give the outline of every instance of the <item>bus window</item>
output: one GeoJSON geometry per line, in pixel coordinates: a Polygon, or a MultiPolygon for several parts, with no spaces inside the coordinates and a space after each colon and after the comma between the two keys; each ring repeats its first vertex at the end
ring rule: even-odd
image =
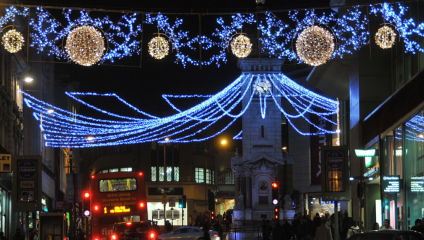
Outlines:
{"type": "Polygon", "coordinates": [[[107,192],[128,191],[133,191],[137,190],[137,182],[136,178],[123,178],[121,179],[103,179],[99,181],[99,191],[103,193],[107,192]]]}

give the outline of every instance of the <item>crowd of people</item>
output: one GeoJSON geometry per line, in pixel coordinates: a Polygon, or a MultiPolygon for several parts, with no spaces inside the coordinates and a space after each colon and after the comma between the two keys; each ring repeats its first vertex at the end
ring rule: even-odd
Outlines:
{"type": "MultiPolygon", "coordinates": [[[[334,214],[330,215],[326,213],[323,217],[318,214],[312,219],[308,216],[303,216],[295,214],[291,225],[285,218],[282,224],[278,221],[263,219],[261,226],[262,236],[262,240],[274,240],[278,239],[287,240],[293,239],[294,240],[306,240],[310,239],[321,240],[333,240],[335,235],[335,218],[334,214]]],[[[339,221],[338,228],[338,233],[340,237],[340,240],[345,240],[354,235],[364,230],[365,230],[361,221],[354,221],[350,216],[349,218],[346,211],[344,214],[339,213],[338,220],[339,221]]],[[[374,223],[371,229],[366,230],[380,230],[393,229],[390,225],[390,221],[386,218],[381,228],[378,223],[374,223]]],[[[415,225],[410,229],[413,230],[418,231],[424,234],[424,218],[415,220],[415,225]]]]}

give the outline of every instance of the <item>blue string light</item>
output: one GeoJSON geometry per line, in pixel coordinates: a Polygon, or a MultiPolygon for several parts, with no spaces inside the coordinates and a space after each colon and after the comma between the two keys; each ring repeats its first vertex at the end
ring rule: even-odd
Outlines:
{"type": "Polygon", "coordinates": [[[22,7],[22,11],[17,8],[13,6],[11,6],[5,9],[5,15],[0,17],[0,31],[3,30],[4,26],[10,21],[13,22],[15,21],[17,16],[21,16],[25,17],[27,16],[29,12],[29,8],[25,7],[22,7]]]}
{"type": "Polygon", "coordinates": [[[240,132],[233,137],[233,140],[242,140],[242,131],[243,133],[242,129],[240,132]]]}
{"type": "Polygon", "coordinates": [[[134,54],[139,54],[141,50],[140,45],[140,41],[135,40],[141,31],[141,25],[136,25],[137,13],[129,13],[122,16],[121,20],[114,22],[107,16],[101,19],[97,18],[94,19],[89,16],[88,12],[84,10],[80,11],[80,17],[74,20],[71,19],[72,9],[64,9],[63,14],[67,22],[67,26],[63,26],[60,22],[50,15],[50,13],[41,7],[37,7],[36,12],[37,18],[31,18],[29,23],[34,31],[30,35],[32,41],[30,46],[36,48],[40,52],[48,48],[48,55],[56,56],[59,59],[71,60],[63,46],[64,40],[75,27],[82,26],[92,26],[102,31],[103,36],[106,40],[108,48],[98,63],[101,64],[108,60],[113,63],[115,58],[120,59],[131,56],[134,54]]]}
{"type": "Polygon", "coordinates": [[[363,45],[367,45],[369,33],[366,29],[368,22],[366,15],[363,15],[359,9],[359,5],[347,10],[347,14],[337,18],[334,12],[329,14],[323,13],[320,18],[313,9],[306,12],[304,19],[298,19],[299,11],[289,12],[289,18],[295,25],[293,27],[279,19],[271,12],[266,12],[266,19],[265,23],[261,21],[259,25],[263,37],[260,38],[262,47],[262,52],[266,52],[271,56],[276,56],[279,58],[286,57],[291,60],[296,59],[301,63],[302,61],[298,56],[292,44],[301,32],[308,27],[315,25],[322,25],[331,30],[332,34],[336,39],[337,47],[333,53],[333,58],[337,56],[342,58],[344,54],[353,54],[351,49],[358,50],[363,45]],[[282,43],[278,40],[283,38],[282,43]]]}
{"type": "MultiPolygon", "coordinates": [[[[86,106],[118,120],[111,120],[94,118],[74,113],[51,105],[23,92],[25,105],[34,110],[34,118],[40,122],[40,128],[43,132],[46,146],[53,147],[70,147],[77,148],[131,144],[155,141],[163,142],[166,136],[170,138],[170,142],[183,143],[203,141],[218,135],[227,129],[248,110],[255,95],[254,89],[263,81],[267,84],[269,89],[278,89],[275,95],[273,91],[259,95],[260,100],[261,116],[265,118],[267,97],[272,97],[274,102],[295,130],[304,135],[316,135],[326,133],[337,133],[333,131],[324,129],[310,122],[306,114],[314,114],[322,117],[333,125],[337,124],[326,117],[337,113],[338,102],[319,95],[302,87],[282,74],[243,74],[221,91],[214,95],[163,95],[164,99],[176,110],[176,114],[161,118],[151,115],[140,110],[113,94],[82,93],[78,92],[66,94],[86,106]],[[110,97],[118,98],[122,103],[144,116],[139,118],[122,116],[99,108],[77,98],[77,96],[110,97]],[[207,98],[200,103],[184,111],[177,108],[168,98],[207,98]],[[303,119],[313,126],[317,131],[310,133],[301,132],[290,119],[303,119]],[[281,106],[280,100],[276,99],[283,97],[288,100],[297,114],[291,114],[281,106]],[[207,133],[206,130],[219,124],[224,126],[214,133],[207,133]],[[243,99],[247,100],[240,111],[235,110],[240,104],[243,99]]],[[[241,138],[241,132],[236,138],[241,138]]]]}

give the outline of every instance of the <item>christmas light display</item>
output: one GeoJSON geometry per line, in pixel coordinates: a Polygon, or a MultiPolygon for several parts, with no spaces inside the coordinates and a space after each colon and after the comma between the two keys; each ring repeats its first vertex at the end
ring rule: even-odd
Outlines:
{"type": "Polygon", "coordinates": [[[318,66],[325,63],[331,58],[334,51],[334,44],[333,37],[329,31],[322,28],[318,26],[311,26],[303,30],[296,41],[296,50],[299,58],[307,64],[313,66],[318,66]]]}
{"type": "Polygon", "coordinates": [[[24,38],[22,34],[15,29],[11,29],[4,34],[2,38],[2,43],[7,51],[11,53],[15,53],[22,49],[22,48],[24,44],[24,38]]]}
{"type": "MultiPolygon", "coordinates": [[[[415,116],[405,123],[405,131],[406,137],[405,135],[406,140],[414,141],[419,142],[424,142],[424,116],[418,115],[415,116]]],[[[397,138],[395,139],[402,140],[401,135],[401,131],[395,135],[400,135],[395,137],[397,138]]]]}
{"type": "Polygon", "coordinates": [[[105,49],[104,46],[104,40],[101,33],[92,26],[79,26],[71,31],[68,35],[65,48],[68,55],[71,60],[80,65],[86,66],[90,66],[98,62],[102,57],[105,49]]]}
{"type": "MultiPolygon", "coordinates": [[[[71,19],[72,9],[64,9],[63,14],[67,23],[66,27],[53,17],[43,8],[37,6],[36,11],[37,18],[31,18],[29,23],[32,27],[33,31],[30,35],[32,40],[31,47],[37,48],[38,52],[44,51],[44,49],[48,49],[48,54],[56,56],[59,59],[73,60],[72,57],[76,57],[77,60],[81,61],[82,54],[78,58],[76,54],[79,49],[68,47],[68,36],[73,32],[77,36],[83,36],[83,33],[76,34],[75,29],[82,29],[86,30],[96,38],[95,42],[99,45],[101,41],[97,34],[92,29],[88,30],[86,27],[90,26],[98,30],[103,31],[103,36],[108,46],[103,54],[96,63],[101,64],[108,59],[112,62],[117,58],[119,59],[141,53],[140,42],[135,40],[141,31],[141,24],[136,25],[137,13],[129,13],[122,16],[121,20],[114,22],[107,17],[93,19],[89,16],[88,12],[84,10],[80,11],[80,17],[74,20],[71,19]],[[67,49],[62,44],[67,37],[67,49]],[[71,51],[68,55],[68,50],[71,51]]],[[[91,45],[92,53],[90,56],[91,61],[82,61],[87,65],[97,59],[102,49],[100,46],[91,45]],[[93,51],[95,47],[96,51],[93,51]]],[[[87,39],[81,42],[74,42],[75,46],[88,47],[90,44],[87,39]]]]}
{"type": "Polygon", "coordinates": [[[370,14],[377,16],[381,14],[384,19],[385,23],[392,25],[399,34],[399,37],[403,40],[405,47],[405,52],[411,52],[415,54],[417,51],[424,52],[424,50],[418,42],[410,39],[415,34],[420,37],[424,37],[424,22],[417,25],[412,18],[404,19],[405,14],[408,9],[409,8],[405,7],[400,3],[397,4],[397,11],[395,11],[394,6],[388,3],[383,3],[381,4],[370,5],[370,14]]]}
{"type": "Polygon", "coordinates": [[[234,55],[238,57],[239,58],[244,58],[248,56],[251,52],[252,48],[252,45],[249,38],[241,34],[240,34],[231,41],[231,49],[234,55]]]}
{"type": "MultiPolygon", "coordinates": [[[[223,90],[214,95],[167,95],[163,96],[177,112],[173,115],[161,118],[147,114],[122,100],[124,104],[143,115],[139,118],[135,117],[121,116],[96,107],[81,100],[78,102],[102,113],[121,120],[98,119],[70,112],[37,99],[24,92],[24,101],[28,107],[34,110],[34,117],[40,121],[40,127],[43,132],[46,146],[55,147],[70,147],[77,148],[141,143],[155,141],[164,141],[165,137],[170,137],[169,142],[184,143],[190,142],[203,141],[216,136],[223,132],[245,113],[250,106],[256,92],[250,90],[256,88],[255,84],[259,84],[263,81],[271,85],[269,89],[277,89],[277,94],[270,93],[265,95],[263,104],[261,104],[261,115],[266,112],[266,97],[271,97],[276,105],[296,131],[304,135],[311,135],[337,133],[321,127],[310,122],[306,114],[314,114],[333,124],[337,124],[329,118],[337,113],[338,105],[337,101],[323,97],[304,88],[282,74],[243,74],[223,90]],[[177,108],[168,100],[172,98],[206,98],[201,103],[184,111],[177,108]],[[306,133],[299,130],[291,120],[294,119],[303,119],[317,129],[311,133],[306,133]],[[291,104],[292,109],[283,109],[279,99],[283,97],[291,104]],[[208,135],[205,130],[214,126],[223,126],[216,132],[208,135]],[[240,105],[243,99],[248,99],[241,110],[236,111],[236,107],[240,105]],[[255,79],[262,79],[259,81],[252,81],[255,79]]],[[[67,93],[76,100],[78,96],[118,97],[114,94],[78,93],[67,93]]]]}
{"type": "MultiPolygon", "coordinates": [[[[306,29],[312,26],[319,26],[329,31],[333,35],[334,51],[330,59],[352,53],[354,51],[369,43],[368,21],[367,14],[361,12],[362,6],[355,6],[347,9],[345,14],[328,13],[316,14],[314,9],[306,10],[301,15],[299,11],[291,11],[288,15],[290,22],[286,23],[281,20],[271,12],[266,13],[266,20],[258,23],[258,28],[261,34],[259,38],[262,52],[281,58],[286,57],[290,60],[297,60],[302,64],[301,50],[297,53],[294,43],[302,33],[306,33],[306,29]]],[[[103,57],[99,60],[98,64],[102,64],[106,60],[113,62],[116,58],[120,59],[140,52],[140,42],[136,40],[138,35],[141,31],[141,24],[136,25],[139,16],[135,13],[126,13],[121,20],[115,23],[107,17],[92,19],[86,11],[80,11],[81,15],[78,19],[71,20],[71,9],[65,9],[63,13],[67,22],[67,26],[62,26],[61,21],[55,20],[44,8],[36,7],[36,13],[37,17],[30,20],[33,31],[30,35],[32,39],[30,46],[36,47],[39,52],[47,50],[49,54],[61,59],[70,59],[64,50],[63,41],[76,26],[92,26],[103,31],[107,48],[103,57]]],[[[244,26],[256,23],[254,14],[236,14],[232,16],[232,22],[225,24],[222,17],[217,18],[218,29],[209,36],[205,35],[191,36],[188,31],[179,30],[184,20],[177,18],[172,26],[169,22],[169,18],[159,13],[154,18],[150,14],[146,14],[145,24],[156,24],[160,32],[167,35],[170,44],[175,53],[175,63],[181,64],[185,67],[189,64],[197,66],[215,63],[218,67],[223,63],[227,62],[227,53],[234,36],[238,34],[244,26]],[[208,59],[198,59],[190,57],[190,51],[198,51],[198,47],[213,54],[201,54],[208,59]]],[[[370,14],[383,17],[385,24],[392,25],[404,43],[406,52],[424,51],[419,42],[409,39],[415,35],[424,37],[424,23],[416,24],[413,19],[404,19],[407,8],[398,3],[396,7],[388,3],[370,5],[370,14]]],[[[14,20],[16,15],[25,15],[29,12],[27,7],[20,11],[13,7],[6,8],[6,15],[0,18],[0,27],[10,20],[14,20]]]]}
{"type": "Polygon", "coordinates": [[[396,38],[396,34],[393,29],[387,26],[382,26],[384,27],[379,28],[376,34],[375,35],[375,40],[377,45],[384,49],[386,49],[391,48],[394,44],[396,38]]]}
{"type": "Polygon", "coordinates": [[[169,46],[168,41],[163,37],[159,36],[151,39],[151,40],[148,44],[148,51],[150,55],[156,59],[162,59],[169,54],[169,46]]]}
{"type": "Polygon", "coordinates": [[[233,140],[242,140],[242,129],[240,132],[233,137],[233,140]]]}

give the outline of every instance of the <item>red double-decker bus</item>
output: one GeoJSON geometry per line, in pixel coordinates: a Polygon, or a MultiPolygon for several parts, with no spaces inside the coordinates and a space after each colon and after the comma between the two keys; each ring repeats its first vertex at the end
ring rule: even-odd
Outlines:
{"type": "Polygon", "coordinates": [[[119,222],[133,222],[146,221],[148,220],[146,195],[144,177],[142,172],[116,172],[112,173],[102,173],[91,175],[91,230],[91,240],[110,240],[110,237],[113,231],[113,224],[119,222]]]}

